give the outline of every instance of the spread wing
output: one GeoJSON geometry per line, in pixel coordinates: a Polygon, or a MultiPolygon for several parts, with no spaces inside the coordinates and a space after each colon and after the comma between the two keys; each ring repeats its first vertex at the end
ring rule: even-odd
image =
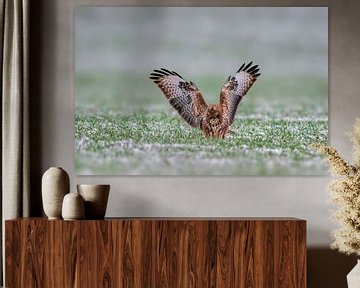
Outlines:
{"type": "Polygon", "coordinates": [[[220,92],[220,103],[222,107],[224,115],[228,115],[226,116],[229,117],[229,124],[233,123],[236,111],[239,104],[241,100],[257,79],[258,76],[260,76],[258,65],[252,65],[252,61],[245,66],[245,62],[234,75],[229,76],[227,80],[224,84],[220,92]]]}
{"type": "Polygon", "coordinates": [[[191,82],[188,82],[181,77],[177,72],[171,71],[162,68],[161,70],[154,70],[150,77],[158,86],[162,91],[171,104],[183,118],[187,123],[194,127],[199,127],[201,119],[201,113],[206,109],[207,105],[202,96],[202,95],[195,84],[191,82]]]}

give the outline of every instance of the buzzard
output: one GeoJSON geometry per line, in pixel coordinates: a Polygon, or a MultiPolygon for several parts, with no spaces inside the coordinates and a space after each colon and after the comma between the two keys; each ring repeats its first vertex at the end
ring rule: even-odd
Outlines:
{"type": "Polygon", "coordinates": [[[229,76],[220,91],[220,102],[216,104],[207,104],[198,88],[193,82],[184,80],[184,78],[174,71],[170,71],[166,69],[154,70],[151,74],[150,79],[154,81],[162,91],[171,104],[188,124],[193,127],[201,129],[207,137],[224,138],[233,122],[237,108],[241,99],[245,96],[247,92],[260,75],[258,65],[255,65],[251,62],[241,66],[234,75],[229,76]]]}

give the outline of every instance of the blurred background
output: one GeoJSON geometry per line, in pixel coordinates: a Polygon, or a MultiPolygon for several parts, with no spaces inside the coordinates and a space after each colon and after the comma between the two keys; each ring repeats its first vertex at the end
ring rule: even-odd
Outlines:
{"type": "Polygon", "coordinates": [[[225,8],[189,7],[77,7],[75,15],[75,99],[76,113],[103,113],[108,111],[126,113],[142,111],[152,112],[172,110],[158,89],[148,78],[151,71],[162,67],[176,71],[186,79],[195,82],[208,102],[213,103],[218,101],[220,88],[228,76],[236,71],[243,62],[253,61],[260,66],[262,75],[257,82],[239,113],[268,113],[294,116],[294,113],[316,117],[327,117],[328,109],[328,28],[327,7],[307,8],[253,8],[231,7],[225,8]]]}

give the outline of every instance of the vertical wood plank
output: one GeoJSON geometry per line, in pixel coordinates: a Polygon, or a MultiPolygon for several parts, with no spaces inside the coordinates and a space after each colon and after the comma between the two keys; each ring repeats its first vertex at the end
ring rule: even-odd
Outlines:
{"type": "Polygon", "coordinates": [[[124,220],[119,220],[117,221],[113,220],[111,221],[112,233],[112,238],[113,260],[114,273],[115,277],[114,282],[114,287],[118,288],[122,288],[123,286],[123,281],[122,283],[123,275],[123,250],[121,245],[122,243],[122,238],[124,237],[124,233],[123,230],[124,220]]]}
{"type": "Polygon", "coordinates": [[[97,239],[96,220],[87,220],[80,223],[80,279],[81,287],[94,288],[98,288],[98,277],[97,265],[98,253],[97,244],[97,239]]]}
{"type": "MultiPolygon", "coordinates": [[[[243,221],[239,222],[235,221],[234,226],[234,231],[233,240],[234,244],[233,248],[234,260],[234,270],[233,274],[234,282],[235,287],[243,288],[247,287],[248,277],[248,271],[252,269],[251,265],[253,256],[252,255],[252,234],[251,222],[247,221],[243,221]]],[[[250,277],[250,284],[252,283],[250,277]]]]}
{"type": "Polygon", "coordinates": [[[174,237],[173,241],[176,241],[172,244],[174,247],[174,249],[177,249],[177,258],[173,261],[177,261],[178,265],[177,266],[177,271],[176,275],[178,275],[177,281],[177,285],[174,287],[186,287],[186,283],[188,283],[188,256],[187,252],[188,234],[187,229],[184,227],[186,226],[185,221],[176,222],[172,224],[176,226],[176,235],[174,232],[174,237]]]}
{"type": "Polygon", "coordinates": [[[233,238],[234,236],[234,252],[233,250],[234,256],[234,282],[236,286],[237,287],[242,288],[243,286],[242,280],[244,279],[244,272],[243,274],[244,266],[244,260],[243,253],[242,253],[244,245],[242,237],[244,228],[244,222],[236,222],[235,224],[234,233],[233,238]]]}
{"type": "Polygon", "coordinates": [[[256,246],[255,239],[255,223],[252,221],[247,221],[246,225],[245,236],[244,234],[245,239],[244,246],[245,264],[246,270],[243,272],[245,272],[245,276],[244,287],[249,288],[254,288],[256,284],[256,281],[254,273],[255,267],[255,244],[256,246]]]}
{"type": "Polygon", "coordinates": [[[295,226],[293,221],[275,221],[276,233],[276,243],[275,264],[276,274],[275,287],[285,288],[288,287],[297,287],[295,275],[297,274],[294,261],[295,259],[296,240],[295,233],[295,226]]]}
{"type": "Polygon", "coordinates": [[[167,273],[169,281],[168,282],[168,287],[178,287],[183,284],[178,280],[182,280],[178,273],[181,273],[181,262],[179,258],[183,256],[179,254],[181,250],[181,247],[184,243],[179,242],[179,232],[181,224],[177,221],[166,221],[168,226],[168,232],[167,232],[169,236],[167,240],[166,247],[166,252],[165,252],[167,259],[167,273]]]}
{"type": "Polygon", "coordinates": [[[168,282],[167,267],[168,263],[167,262],[167,243],[168,239],[169,221],[159,221],[156,226],[157,240],[156,238],[157,244],[157,255],[156,255],[158,262],[157,260],[156,275],[156,287],[163,288],[170,287],[168,282]]]}
{"type": "Polygon", "coordinates": [[[63,221],[59,220],[55,220],[47,221],[46,219],[46,223],[48,231],[47,244],[49,248],[47,252],[48,265],[45,267],[48,280],[47,282],[49,287],[65,287],[64,276],[64,259],[65,253],[64,249],[68,249],[64,245],[62,237],[63,233],[63,221]]]}
{"type": "Polygon", "coordinates": [[[151,287],[156,287],[157,279],[157,269],[158,265],[157,248],[157,225],[158,221],[154,220],[152,220],[151,223],[151,229],[152,233],[151,238],[152,246],[151,244],[152,249],[151,253],[152,265],[151,269],[152,273],[151,282],[151,287]]]}
{"type": "Polygon", "coordinates": [[[201,251],[198,246],[203,244],[199,241],[201,241],[200,236],[202,232],[201,230],[201,226],[198,221],[186,221],[184,228],[187,234],[188,239],[187,246],[184,252],[188,255],[187,268],[187,282],[185,287],[199,287],[201,282],[201,275],[200,277],[201,269],[201,251]]]}
{"type": "Polygon", "coordinates": [[[217,261],[217,221],[212,221],[209,227],[209,231],[210,235],[208,235],[209,242],[210,258],[209,256],[210,266],[210,287],[216,287],[217,269],[218,262],[217,261]]]}
{"type": "Polygon", "coordinates": [[[254,231],[253,240],[253,277],[254,283],[252,287],[265,287],[265,267],[264,263],[266,263],[268,256],[266,252],[267,250],[267,243],[265,227],[265,223],[262,221],[251,221],[254,228],[253,233],[254,231]]]}
{"type": "Polygon", "coordinates": [[[6,261],[5,265],[6,273],[5,281],[6,287],[12,288],[13,287],[21,287],[20,283],[21,275],[21,263],[20,259],[22,246],[20,242],[21,240],[21,221],[6,221],[5,226],[5,242],[6,248],[5,246],[6,261]]]}
{"type": "MultiPolygon", "coordinates": [[[[265,261],[263,263],[264,269],[263,273],[264,281],[264,288],[275,288],[274,283],[274,252],[275,254],[274,247],[274,222],[272,221],[263,221],[264,225],[264,241],[265,249],[264,253],[265,257],[265,261]]],[[[258,254],[259,258],[263,256],[258,254]]]]}
{"type": "Polygon", "coordinates": [[[96,246],[97,254],[97,265],[96,269],[97,277],[97,287],[101,287],[108,288],[113,287],[114,277],[114,272],[113,261],[114,263],[112,244],[112,229],[110,221],[102,220],[94,222],[96,237],[96,243],[93,245],[96,246]]]}
{"type": "Polygon", "coordinates": [[[297,283],[299,288],[305,288],[307,284],[307,275],[306,271],[307,271],[306,265],[307,261],[306,242],[307,237],[306,234],[306,221],[296,221],[295,226],[296,224],[296,239],[297,243],[296,248],[296,259],[297,259],[295,272],[296,272],[297,283]]]}
{"type": "Polygon", "coordinates": [[[216,287],[223,288],[231,287],[231,283],[233,282],[232,278],[233,266],[233,244],[234,246],[233,239],[233,225],[232,221],[226,221],[222,220],[217,222],[217,269],[216,273],[217,277],[217,283],[216,287]]]}
{"type": "Polygon", "coordinates": [[[45,278],[46,256],[45,252],[46,242],[46,222],[37,220],[33,221],[29,220],[24,220],[21,224],[21,233],[22,241],[23,248],[21,252],[21,269],[20,273],[21,279],[21,283],[20,287],[46,287],[45,278]]]}
{"type": "Polygon", "coordinates": [[[202,288],[204,287],[203,282],[203,278],[202,276],[204,272],[204,267],[208,264],[206,263],[205,262],[205,243],[206,239],[205,234],[206,229],[205,225],[205,221],[203,221],[193,220],[194,226],[193,224],[194,249],[196,246],[196,251],[195,274],[197,287],[202,288]]]}
{"type": "Polygon", "coordinates": [[[131,221],[125,220],[123,226],[123,231],[122,229],[123,235],[121,240],[121,246],[123,250],[122,257],[122,274],[123,280],[122,278],[123,287],[126,288],[134,287],[134,267],[135,261],[133,253],[132,245],[133,229],[133,225],[131,221]]]}
{"type": "Polygon", "coordinates": [[[139,250],[141,254],[139,264],[141,270],[139,287],[149,288],[155,286],[152,286],[153,279],[152,274],[152,266],[154,265],[152,251],[153,246],[152,239],[153,239],[152,232],[153,234],[152,225],[152,221],[142,221],[138,220],[138,230],[137,235],[138,233],[139,250]]]}
{"type": "Polygon", "coordinates": [[[143,278],[142,256],[142,243],[144,234],[142,233],[145,226],[143,226],[141,221],[136,220],[131,222],[132,228],[132,236],[131,240],[132,254],[133,259],[134,281],[134,287],[143,287],[142,285],[143,281],[142,276],[143,278]]]}
{"type": "MultiPolygon", "coordinates": [[[[80,238],[79,240],[80,232],[80,221],[59,221],[57,226],[63,225],[62,234],[62,246],[61,250],[63,251],[63,271],[64,285],[61,287],[74,288],[80,287],[80,258],[78,254],[80,251],[80,238]]],[[[60,233],[61,229],[58,229],[57,237],[61,235],[60,233]]],[[[59,244],[55,250],[59,249],[59,244]]],[[[55,271],[58,269],[55,269],[54,273],[58,273],[55,271]]],[[[60,287],[55,285],[54,287],[60,287]]]]}
{"type": "Polygon", "coordinates": [[[202,283],[202,287],[216,287],[216,267],[217,261],[216,263],[217,255],[216,243],[217,235],[217,228],[216,221],[202,221],[203,233],[202,242],[203,240],[202,256],[203,260],[202,261],[201,275],[200,278],[202,283]]]}

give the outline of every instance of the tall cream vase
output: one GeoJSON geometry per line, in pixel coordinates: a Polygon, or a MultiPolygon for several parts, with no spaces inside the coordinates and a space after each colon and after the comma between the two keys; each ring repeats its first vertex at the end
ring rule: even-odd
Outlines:
{"type": "Polygon", "coordinates": [[[64,196],[69,193],[69,189],[70,183],[69,176],[66,171],[59,167],[51,167],[43,174],[42,181],[42,192],[43,208],[45,212],[49,219],[61,219],[62,209],[62,205],[64,196]]]}

